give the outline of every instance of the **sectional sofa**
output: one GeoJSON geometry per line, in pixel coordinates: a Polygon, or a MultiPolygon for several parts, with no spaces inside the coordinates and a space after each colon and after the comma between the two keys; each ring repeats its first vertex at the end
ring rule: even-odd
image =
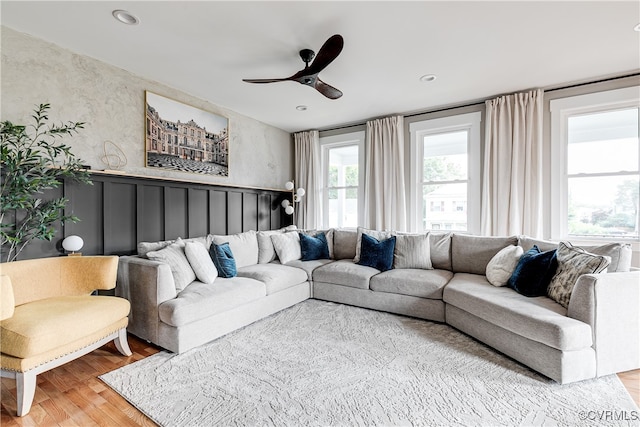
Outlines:
{"type": "Polygon", "coordinates": [[[525,252],[535,245],[542,250],[556,248],[558,243],[533,240],[525,236],[484,237],[455,233],[428,233],[419,236],[360,229],[333,229],[324,231],[329,249],[329,259],[301,260],[294,238],[300,234],[314,236],[318,231],[283,230],[250,232],[227,236],[206,236],[182,241],[146,242],[138,245],[138,256],[120,257],[116,293],[132,302],[128,331],[175,353],[182,353],[271,314],[309,298],[325,300],[446,323],[560,383],[567,383],[640,368],[640,317],[637,310],[640,297],[640,271],[630,271],[630,248],[626,245],[610,245],[591,249],[611,262],[606,273],[582,275],[577,279],[566,308],[547,296],[527,297],[508,287],[491,285],[486,275],[487,267],[502,249],[520,246],[525,252]],[[180,276],[176,262],[158,255],[168,246],[177,247],[196,242],[204,247],[227,242],[235,259],[238,276],[229,278],[218,277],[209,284],[180,276]],[[394,268],[384,271],[359,263],[362,234],[370,234],[381,240],[393,234],[395,239],[394,268]],[[424,242],[420,248],[414,242],[424,242]]]}

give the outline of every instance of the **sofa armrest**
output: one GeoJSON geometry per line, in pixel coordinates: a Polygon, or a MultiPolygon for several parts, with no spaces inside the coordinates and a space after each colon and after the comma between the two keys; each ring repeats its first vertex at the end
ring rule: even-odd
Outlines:
{"type": "Polygon", "coordinates": [[[572,293],[568,309],[568,316],[589,324],[592,328],[593,340],[593,347],[596,353],[597,371],[598,376],[640,368],[640,316],[638,307],[640,307],[640,270],[630,272],[594,274],[583,275],[577,281],[572,293]]]}
{"type": "Polygon", "coordinates": [[[124,256],[119,259],[117,279],[116,295],[125,298],[131,302],[128,331],[139,337],[155,343],[158,343],[158,325],[160,321],[158,313],[158,306],[164,302],[175,298],[177,294],[172,274],[169,265],[161,262],[149,260],[135,256],[124,256]]]}

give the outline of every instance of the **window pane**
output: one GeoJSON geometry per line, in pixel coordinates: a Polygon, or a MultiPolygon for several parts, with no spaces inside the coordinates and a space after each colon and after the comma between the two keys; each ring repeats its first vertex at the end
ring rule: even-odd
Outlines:
{"type": "Polygon", "coordinates": [[[333,148],[329,149],[329,181],[328,183],[329,187],[358,185],[358,146],[356,145],[333,148]]]}
{"type": "Polygon", "coordinates": [[[628,109],[573,116],[568,118],[568,174],[589,173],[604,173],[626,171],[638,171],[639,151],[638,126],[638,108],[628,109]]]}
{"type": "Polygon", "coordinates": [[[337,197],[329,199],[329,207],[328,211],[329,221],[329,227],[356,227],[358,224],[358,208],[357,191],[352,191],[352,189],[334,189],[332,190],[337,197]]]}
{"type": "Polygon", "coordinates": [[[468,130],[436,134],[424,137],[424,144],[423,151],[424,155],[423,164],[423,182],[436,181],[446,181],[463,179],[467,179],[467,152],[468,130]]]}
{"type": "Polygon", "coordinates": [[[423,185],[422,222],[425,230],[432,229],[439,229],[467,231],[467,183],[456,183],[454,184],[430,185],[423,185]]]}
{"type": "Polygon", "coordinates": [[[568,179],[568,224],[569,234],[575,236],[603,236],[638,237],[638,208],[640,188],[640,183],[637,176],[613,176],[609,177],[577,177],[568,179]]]}

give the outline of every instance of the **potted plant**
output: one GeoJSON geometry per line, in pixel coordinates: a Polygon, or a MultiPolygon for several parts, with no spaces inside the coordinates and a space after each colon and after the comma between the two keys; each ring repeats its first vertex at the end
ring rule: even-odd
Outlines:
{"type": "Polygon", "coordinates": [[[79,221],[75,216],[63,214],[67,199],[61,198],[50,200],[43,199],[43,194],[46,190],[59,187],[63,180],[72,180],[90,184],[89,173],[78,158],[71,152],[70,147],[60,140],[64,137],[72,136],[85,126],[83,122],[69,122],[60,125],[50,124],[48,114],[50,104],[40,104],[32,114],[33,124],[17,125],[7,121],[0,122],[0,168],[0,185],[1,189],[0,210],[0,239],[3,261],[15,261],[22,251],[33,239],[52,240],[56,232],[54,225],[57,221],[79,221]]]}

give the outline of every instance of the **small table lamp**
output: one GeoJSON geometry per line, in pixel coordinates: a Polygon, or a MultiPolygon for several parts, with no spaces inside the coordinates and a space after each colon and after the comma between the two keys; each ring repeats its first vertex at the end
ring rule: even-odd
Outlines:
{"type": "Polygon", "coordinates": [[[84,243],[82,238],[76,235],[72,235],[65,238],[62,243],[62,247],[68,252],[72,252],[67,255],[70,256],[80,256],[83,255],[79,252],[75,253],[82,248],[84,243]]]}

